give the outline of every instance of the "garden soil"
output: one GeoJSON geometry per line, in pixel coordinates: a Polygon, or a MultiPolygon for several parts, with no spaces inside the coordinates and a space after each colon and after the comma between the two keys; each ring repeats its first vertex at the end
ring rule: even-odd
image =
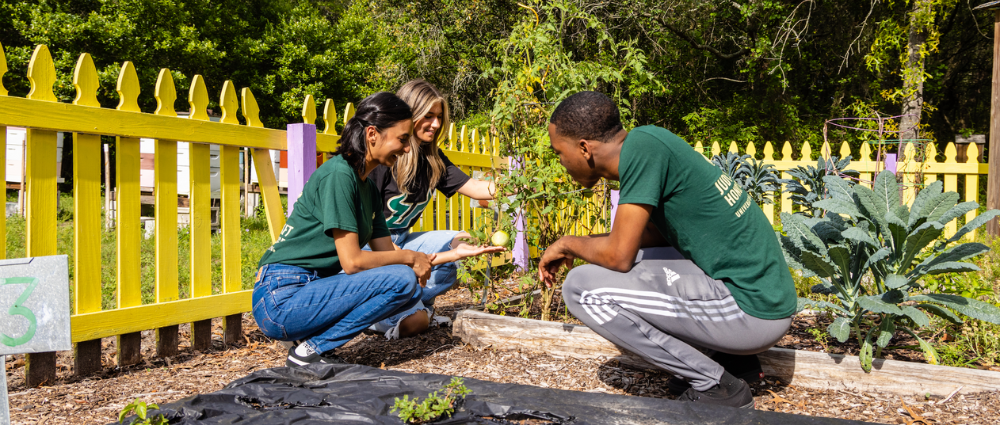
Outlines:
{"type": "MultiPolygon", "coordinates": [[[[278,343],[263,336],[248,315],[244,320],[244,337],[242,342],[226,348],[221,342],[221,321],[214,320],[214,348],[198,353],[188,346],[186,325],[182,325],[181,351],[178,356],[165,359],[154,358],[155,342],[151,331],[143,332],[143,364],[119,368],[114,363],[114,338],[104,339],[104,370],[98,374],[82,378],[73,376],[71,352],[60,352],[57,358],[59,370],[57,381],[40,388],[25,388],[23,376],[23,356],[7,356],[7,372],[13,424],[86,424],[114,422],[123,407],[136,398],[166,405],[190,396],[215,392],[232,382],[264,369],[284,366],[287,350],[278,343]]],[[[450,335],[450,328],[442,327],[416,337],[395,341],[373,334],[361,334],[338,352],[350,362],[391,371],[466,377],[484,381],[604,394],[659,398],[672,398],[666,391],[667,373],[632,369],[613,361],[562,359],[540,354],[489,349],[475,350],[450,335]]],[[[806,390],[767,378],[753,388],[758,410],[895,424],[1000,424],[1000,392],[955,395],[951,399],[895,396],[890,394],[806,390]]],[[[452,317],[459,310],[474,306],[467,290],[454,290],[437,299],[438,314],[452,317]]],[[[804,350],[817,345],[795,335],[803,331],[797,331],[786,337],[794,346],[796,337],[804,350]]],[[[808,321],[815,318],[797,318],[796,325],[800,330],[813,326],[808,321]]]]}

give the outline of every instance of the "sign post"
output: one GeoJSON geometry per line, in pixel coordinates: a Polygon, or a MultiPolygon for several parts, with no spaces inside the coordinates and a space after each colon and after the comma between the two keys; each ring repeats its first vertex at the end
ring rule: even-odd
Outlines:
{"type": "Polygon", "coordinates": [[[6,355],[17,354],[72,350],[70,326],[68,263],[66,255],[0,260],[0,368],[4,368],[0,380],[0,425],[10,425],[10,413],[7,393],[5,359],[6,355]]]}

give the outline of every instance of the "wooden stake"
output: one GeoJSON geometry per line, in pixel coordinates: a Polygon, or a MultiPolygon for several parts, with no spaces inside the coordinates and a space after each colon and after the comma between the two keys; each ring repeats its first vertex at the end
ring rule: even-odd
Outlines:
{"type": "MultiPolygon", "coordinates": [[[[987,209],[1000,209],[1000,8],[994,12],[994,37],[992,87],[991,118],[990,125],[990,137],[988,154],[987,205],[987,209]]],[[[995,218],[988,223],[986,227],[987,233],[992,236],[1000,236],[1000,221],[995,218]]]]}

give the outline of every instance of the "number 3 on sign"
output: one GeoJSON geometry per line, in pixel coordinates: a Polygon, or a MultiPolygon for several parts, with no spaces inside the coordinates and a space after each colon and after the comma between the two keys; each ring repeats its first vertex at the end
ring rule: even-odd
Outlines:
{"type": "Polygon", "coordinates": [[[23,344],[31,340],[35,333],[37,324],[35,314],[28,308],[23,306],[34,290],[38,283],[38,279],[33,277],[15,277],[11,278],[0,278],[0,288],[4,285],[27,285],[27,287],[8,310],[7,313],[13,316],[21,316],[29,321],[28,329],[24,334],[19,337],[14,337],[4,334],[0,334],[0,342],[9,347],[15,347],[23,344]]]}

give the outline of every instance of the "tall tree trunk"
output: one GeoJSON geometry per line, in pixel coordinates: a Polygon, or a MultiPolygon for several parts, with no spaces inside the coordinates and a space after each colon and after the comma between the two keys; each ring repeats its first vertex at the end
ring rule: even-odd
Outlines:
{"type": "Polygon", "coordinates": [[[926,14],[931,13],[933,0],[912,0],[913,3],[909,18],[910,22],[908,34],[907,59],[903,66],[903,97],[902,117],[900,121],[900,137],[899,153],[903,154],[906,150],[908,144],[913,144],[917,154],[916,158],[921,160],[924,152],[921,148],[924,143],[914,140],[919,138],[919,126],[921,115],[923,99],[923,89],[925,62],[921,52],[926,41],[929,30],[928,25],[933,25],[933,19],[929,24],[926,20],[926,14]]]}

